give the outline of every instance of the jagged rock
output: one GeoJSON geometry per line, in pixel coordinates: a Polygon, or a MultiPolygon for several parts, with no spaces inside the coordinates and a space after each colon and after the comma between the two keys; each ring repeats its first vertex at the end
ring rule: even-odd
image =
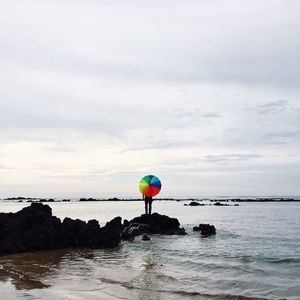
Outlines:
{"type": "Polygon", "coordinates": [[[176,234],[181,235],[185,234],[184,228],[180,228],[180,224],[178,220],[174,218],[171,218],[167,216],[158,214],[159,213],[154,213],[150,215],[144,214],[131,220],[131,221],[126,222],[126,226],[122,233],[122,240],[132,240],[136,236],[140,235],[144,233],[157,234],[164,234],[171,235],[176,234]]]}
{"type": "Polygon", "coordinates": [[[79,219],[75,220],[69,218],[65,218],[62,223],[59,218],[52,216],[52,211],[50,207],[41,203],[33,203],[29,206],[24,208],[16,213],[0,213],[0,255],[18,252],[44,250],[57,249],[69,247],[109,248],[118,246],[121,240],[120,233],[122,228],[121,219],[122,218],[118,217],[109,222],[101,229],[97,220],[91,220],[87,223],[79,219]]]}
{"type": "Polygon", "coordinates": [[[106,223],[105,228],[111,230],[116,230],[120,232],[122,229],[123,228],[122,223],[122,218],[120,217],[116,217],[110,221],[106,223]]]}
{"type": "Polygon", "coordinates": [[[128,221],[128,226],[124,228],[123,232],[122,232],[121,236],[123,240],[133,240],[135,237],[144,233],[148,233],[150,232],[150,228],[149,225],[145,224],[132,223],[131,225],[128,221]]]}
{"type": "Polygon", "coordinates": [[[216,229],[214,225],[206,224],[199,224],[199,226],[197,227],[193,227],[193,231],[200,231],[201,233],[201,235],[206,236],[216,234],[216,229]]]}
{"type": "Polygon", "coordinates": [[[0,255],[8,254],[18,252],[59,249],[73,247],[104,248],[110,248],[118,246],[122,239],[127,240],[134,239],[135,236],[145,234],[174,234],[181,235],[186,234],[184,228],[180,228],[180,224],[177,219],[155,213],[151,215],[142,215],[129,221],[125,220],[123,224],[121,217],[117,217],[106,223],[104,227],[101,228],[97,220],[90,220],[87,222],[77,219],[66,218],[62,221],[58,218],[52,215],[52,211],[50,207],[41,203],[35,202],[15,213],[0,213],[0,255]]]}
{"type": "Polygon", "coordinates": [[[124,219],[123,224],[124,229],[125,228],[129,225],[129,221],[126,219],[124,219]]]}

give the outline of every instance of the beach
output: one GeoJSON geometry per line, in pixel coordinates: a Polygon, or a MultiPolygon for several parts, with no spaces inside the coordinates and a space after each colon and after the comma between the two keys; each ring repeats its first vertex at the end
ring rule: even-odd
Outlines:
{"type": "MultiPolygon", "coordinates": [[[[123,242],[115,249],[69,249],[7,255],[0,258],[0,293],[4,299],[188,299],[299,299],[300,290],[298,280],[300,273],[300,258],[299,254],[300,240],[300,202],[276,203],[240,203],[240,206],[202,206],[196,207],[184,206],[184,202],[158,201],[153,204],[154,211],[177,218],[188,234],[181,236],[151,235],[151,241],[141,241],[141,237],[137,237],[133,242],[123,242]],[[203,239],[198,232],[193,232],[192,228],[200,223],[210,223],[216,226],[217,234],[203,239]]],[[[143,202],[70,202],[48,203],[51,207],[54,215],[62,219],[65,217],[78,218],[83,220],[98,219],[101,226],[116,216],[120,216],[124,219],[130,219],[143,213],[143,202]]],[[[15,212],[30,204],[9,201],[1,204],[1,212],[15,212]]]]}

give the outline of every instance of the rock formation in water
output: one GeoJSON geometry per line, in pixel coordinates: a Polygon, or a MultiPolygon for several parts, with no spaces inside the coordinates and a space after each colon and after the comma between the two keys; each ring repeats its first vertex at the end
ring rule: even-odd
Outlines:
{"type": "Polygon", "coordinates": [[[120,235],[120,231],[122,227],[121,218],[116,218],[106,224],[104,227],[100,228],[98,221],[92,220],[85,222],[78,219],[74,220],[67,218],[62,221],[58,218],[52,215],[52,210],[48,205],[44,205],[40,203],[34,203],[15,213],[0,213],[0,255],[19,252],[56,249],[72,247],[107,248],[118,246],[121,240],[120,235]]]}
{"type": "Polygon", "coordinates": [[[175,218],[171,218],[167,216],[158,214],[159,213],[154,213],[149,215],[144,214],[129,221],[124,220],[124,229],[122,232],[122,240],[128,240],[132,239],[136,236],[141,235],[144,233],[156,234],[175,235],[182,235],[186,234],[184,228],[180,228],[180,222],[175,218]]]}
{"type": "Polygon", "coordinates": [[[194,201],[191,202],[187,205],[192,206],[205,206],[205,204],[194,201]]]}
{"type": "Polygon", "coordinates": [[[193,231],[200,231],[201,235],[206,236],[212,235],[216,234],[216,229],[214,225],[206,224],[199,224],[199,226],[193,227],[193,231]]]}
{"type": "Polygon", "coordinates": [[[155,213],[151,215],[142,215],[130,221],[125,220],[123,225],[121,217],[117,217],[109,222],[103,227],[100,226],[97,220],[91,220],[87,222],[77,219],[66,218],[62,221],[58,218],[52,215],[52,211],[50,207],[41,203],[33,203],[30,205],[15,213],[0,213],[0,255],[10,254],[11,253],[32,251],[58,249],[76,247],[99,248],[110,248],[118,246],[122,239],[127,240],[132,239],[136,236],[146,233],[165,234],[185,234],[185,230],[180,228],[180,224],[177,219],[155,213]]]}

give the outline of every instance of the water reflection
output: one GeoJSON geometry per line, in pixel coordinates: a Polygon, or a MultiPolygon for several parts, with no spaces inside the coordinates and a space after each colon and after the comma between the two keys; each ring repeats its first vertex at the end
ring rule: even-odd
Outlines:
{"type": "Polygon", "coordinates": [[[26,290],[46,288],[50,286],[50,285],[44,282],[44,279],[48,277],[49,275],[53,276],[58,270],[63,257],[69,252],[65,250],[57,250],[55,251],[44,251],[32,253],[21,253],[10,255],[5,256],[0,258],[0,267],[1,265],[0,274],[0,280],[3,281],[10,279],[16,289],[21,290],[26,290]]]}
{"type": "Polygon", "coordinates": [[[140,271],[137,278],[135,278],[131,281],[132,287],[136,289],[137,293],[137,299],[146,300],[154,300],[153,299],[157,300],[161,299],[161,292],[159,291],[160,287],[163,282],[158,279],[162,279],[162,274],[161,270],[164,269],[164,265],[162,261],[162,256],[160,252],[160,248],[156,246],[150,241],[149,242],[143,242],[144,254],[142,257],[140,267],[139,265],[140,271]]]}
{"type": "Polygon", "coordinates": [[[88,279],[89,277],[93,276],[96,262],[98,267],[107,264],[108,267],[118,262],[126,259],[127,253],[122,252],[118,247],[114,249],[100,249],[96,250],[86,249],[72,249],[56,250],[35,252],[21,253],[0,257],[0,281],[4,282],[9,281],[13,284],[16,290],[21,290],[44,289],[56,284],[58,281],[62,281],[74,278],[79,276],[88,279]]]}

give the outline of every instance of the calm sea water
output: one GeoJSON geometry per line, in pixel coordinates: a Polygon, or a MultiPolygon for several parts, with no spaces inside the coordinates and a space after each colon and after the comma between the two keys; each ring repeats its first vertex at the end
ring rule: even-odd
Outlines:
{"type": "MultiPolygon", "coordinates": [[[[196,207],[185,207],[182,202],[164,202],[154,202],[154,211],[177,218],[189,234],[185,236],[165,236],[153,235],[151,241],[143,242],[139,237],[133,242],[122,243],[118,248],[110,250],[95,250],[75,249],[10,255],[0,258],[0,299],[144,299],[288,299],[295,300],[300,298],[300,203],[241,203],[239,207],[218,207],[214,206],[196,207]],[[192,227],[201,223],[215,224],[218,235],[202,239],[198,233],[192,231],[192,227]]],[[[129,220],[143,212],[143,202],[75,202],[73,203],[51,203],[53,214],[61,218],[67,217],[80,218],[84,220],[97,219],[102,224],[119,215],[129,220]]],[[[0,212],[14,212],[29,204],[24,203],[0,202],[0,212]]]]}

